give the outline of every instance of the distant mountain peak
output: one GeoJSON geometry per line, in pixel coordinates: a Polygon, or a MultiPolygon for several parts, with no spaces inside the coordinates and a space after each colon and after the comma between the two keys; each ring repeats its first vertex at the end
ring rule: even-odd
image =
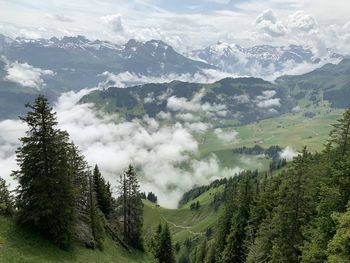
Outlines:
{"type": "Polygon", "coordinates": [[[89,42],[92,42],[84,36],[80,35],[76,36],[64,36],[61,40],[62,43],[70,43],[81,44],[85,44],[89,42]]]}
{"type": "Polygon", "coordinates": [[[274,46],[265,44],[248,47],[243,47],[239,45],[218,41],[218,42],[203,49],[192,51],[190,56],[218,67],[224,71],[239,75],[244,75],[260,77],[264,77],[273,75],[277,73],[282,73],[287,70],[291,70],[299,65],[312,64],[317,64],[323,61],[339,60],[343,58],[343,56],[334,52],[333,50],[329,49],[327,53],[322,58],[313,53],[312,49],[310,48],[299,45],[279,46],[274,46]]]}

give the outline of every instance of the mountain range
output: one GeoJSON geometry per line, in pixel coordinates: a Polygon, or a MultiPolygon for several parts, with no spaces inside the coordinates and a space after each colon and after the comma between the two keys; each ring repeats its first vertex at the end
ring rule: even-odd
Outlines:
{"type": "Polygon", "coordinates": [[[249,47],[243,47],[239,45],[221,42],[218,43],[205,48],[193,51],[190,53],[191,57],[201,60],[216,66],[222,70],[228,72],[241,76],[270,77],[277,74],[282,74],[285,72],[301,65],[315,65],[333,61],[339,61],[345,57],[337,53],[330,49],[327,49],[322,56],[316,54],[309,48],[298,45],[280,46],[264,45],[260,45],[249,47]]]}
{"type": "Polygon", "coordinates": [[[331,108],[345,108],[350,106],[350,94],[349,90],[350,80],[350,59],[345,59],[338,64],[328,64],[307,74],[296,76],[284,76],[279,78],[273,83],[257,78],[226,78],[211,84],[202,84],[176,81],[160,84],[148,84],[122,89],[114,87],[104,90],[95,91],[82,98],[81,102],[93,102],[100,109],[110,112],[117,112],[129,119],[137,117],[141,118],[146,115],[163,119],[168,115],[168,120],[189,122],[205,121],[221,127],[229,124],[245,124],[280,115],[289,112],[299,111],[301,107],[305,110],[324,105],[328,103],[331,108]]]}
{"type": "Polygon", "coordinates": [[[144,42],[132,40],[121,46],[108,41],[90,40],[83,36],[43,39],[10,38],[0,34],[0,119],[15,117],[24,112],[24,103],[32,101],[37,94],[43,93],[53,102],[61,93],[73,90],[76,91],[88,87],[94,87],[102,83],[106,86],[114,86],[116,82],[109,79],[110,75],[118,77],[118,75],[127,72],[133,76],[142,77],[152,77],[153,80],[168,81],[184,76],[190,77],[199,74],[205,75],[207,71],[217,72],[218,76],[233,75],[266,76],[275,72],[282,72],[288,68],[306,64],[315,67],[326,61],[340,60],[344,57],[330,50],[325,57],[318,57],[310,49],[299,46],[275,47],[266,45],[246,48],[236,45],[220,43],[201,50],[193,51],[187,56],[178,52],[169,45],[161,41],[155,40],[144,42]]]}

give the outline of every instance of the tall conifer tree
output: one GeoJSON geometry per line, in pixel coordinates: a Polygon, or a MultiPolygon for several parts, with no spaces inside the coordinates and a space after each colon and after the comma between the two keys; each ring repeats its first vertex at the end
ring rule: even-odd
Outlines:
{"type": "Polygon", "coordinates": [[[124,241],[128,244],[138,249],[143,250],[143,240],[142,236],[143,218],[143,205],[140,192],[139,191],[139,186],[136,172],[133,166],[130,165],[120,178],[120,183],[121,197],[120,195],[122,209],[123,213],[123,231],[124,241]]]}
{"type": "Polygon", "coordinates": [[[93,172],[93,179],[94,189],[96,193],[96,197],[98,206],[105,216],[108,216],[112,211],[112,196],[110,188],[110,185],[106,182],[102,176],[100,171],[97,165],[96,165],[93,172]]]}
{"type": "Polygon", "coordinates": [[[21,119],[27,124],[29,129],[26,133],[26,136],[20,139],[21,145],[17,151],[17,162],[20,170],[14,172],[14,176],[19,181],[19,186],[17,190],[18,196],[18,215],[19,221],[22,225],[29,226],[41,232],[58,245],[65,248],[70,246],[73,232],[74,210],[74,191],[73,180],[69,164],[69,149],[68,134],[58,129],[57,124],[56,115],[48,103],[47,99],[43,96],[39,96],[36,100],[34,105],[26,105],[29,109],[27,116],[21,119]]]}

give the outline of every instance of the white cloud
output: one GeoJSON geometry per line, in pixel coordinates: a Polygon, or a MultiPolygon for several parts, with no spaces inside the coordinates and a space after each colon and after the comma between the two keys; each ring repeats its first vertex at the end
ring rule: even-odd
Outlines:
{"type": "Polygon", "coordinates": [[[248,103],[250,100],[249,96],[244,94],[242,95],[237,95],[233,97],[234,99],[235,100],[240,103],[248,103]]]}
{"type": "Polygon", "coordinates": [[[284,36],[287,31],[287,30],[283,24],[279,21],[277,21],[277,17],[271,9],[269,9],[263,12],[264,13],[259,14],[256,20],[256,24],[259,30],[264,33],[268,35],[268,36],[275,37],[284,36]]]}
{"type": "Polygon", "coordinates": [[[157,118],[165,120],[171,120],[171,113],[162,111],[157,114],[157,118]]]}
{"type": "Polygon", "coordinates": [[[187,122],[192,122],[200,120],[200,117],[198,116],[196,116],[191,113],[179,113],[181,114],[176,114],[176,116],[175,117],[180,120],[187,122]]]}
{"type": "Polygon", "coordinates": [[[266,10],[260,14],[258,16],[256,20],[257,25],[258,24],[265,21],[268,21],[274,24],[275,22],[276,24],[277,20],[276,16],[272,10],[271,9],[267,9],[269,10],[266,10]]]}
{"type": "Polygon", "coordinates": [[[192,163],[192,167],[193,172],[192,176],[199,181],[199,185],[204,184],[209,180],[213,180],[223,177],[221,176],[227,177],[231,177],[236,175],[242,171],[242,169],[238,167],[232,168],[226,168],[222,169],[220,166],[219,160],[216,155],[212,154],[210,157],[204,160],[199,161],[195,160],[192,163]]]}
{"type": "Polygon", "coordinates": [[[75,22],[73,21],[75,20],[65,15],[61,14],[46,14],[45,17],[49,20],[56,20],[60,22],[69,23],[75,22]]]}
{"type": "MultiPolygon", "coordinates": [[[[276,91],[274,90],[266,90],[262,92],[262,95],[257,96],[255,102],[256,102],[258,107],[261,108],[270,108],[275,106],[278,107],[281,105],[280,102],[280,98],[272,98],[276,95],[276,91]]],[[[276,112],[270,111],[271,113],[275,113],[276,112]]]]}
{"type": "Polygon", "coordinates": [[[122,33],[124,30],[123,21],[122,23],[122,18],[121,14],[115,14],[113,15],[102,16],[101,18],[102,22],[109,26],[115,34],[116,33],[122,33]]]}
{"type": "Polygon", "coordinates": [[[12,62],[13,63],[9,62],[8,63],[6,67],[7,74],[5,77],[6,80],[12,81],[17,83],[23,86],[33,88],[40,90],[41,88],[45,86],[45,85],[44,81],[42,77],[45,76],[50,76],[54,75],[54,72],[50,70],[46,70],[38,68],[36,68],[26,63],[12,62]]]}
{"type": "Polygon", "coordinates": [[[229,77],[237,77],[237,75],[217,70],[208,69],[210,70],[203,70],[194,74],[169,74],[158,76],[148,76],[132,73],[127,71],[117,74],[112,73],[107,71],[102,73],[101,76],[105,77],[105,82],[101,83],[101,87],[107,88],[111,86],[114,86],[119,88],[123,88],[138,85],[150,83],[167,83],[176,80],[185,82],[202,83],[212,83],[221,79],[229,77]]]}
{"type": "Polygon", "coordinates": [[[306,32],[310,32],[311,30],[315,30],[318,26],[315,18],[312,14],[308,14],[304,11],[299,11],[289,16],[288,19],[287,24],[289,28],[293,30],[297,30],[306,32]]]}
{"type": "Polygon", "coordinates": [[[269,108],[274,106],[278,106],[278,108],[281,104],[280,105],[280,100],[279,98],[275,98],[273,99],[269,99],[261,101],[257,103],[257,106],[261,108],[269,108]]]}
{"type": "MultiPolygon", "coordinates": [[[[83,90],[79,92],[69,92],[62,95],[59,99],[54,108],[58,113],[59,128],[68,131],[75,144],[79,146],[90,165],[98,164],[103,174],[113,185],[117,185],[117,178],[128,164],[133,164],[140,170],[142,190],[155,192],[159,197],[160,204],[169,207],[175,207],[182,194],[196,185],[206,184],[216,178],[235,174],[239,169],[221,169],[216,158],[210,159],[208,164],[204,161],[194,161],[193,156],[198,156],[198,144],[191,132],[202,132],[211,127],[207,124],[199,122],[190,122],[161,125],[154,119],[147,116],[140,120],[125,121],[117,115],[106,115],[100,112],[96,112],[92,104],[77,104],[81,97],[89,92],[89,90],[83,90]],[[190,170],[180,168],[182,163],[187,163],[190,170]]],[[[19,143],[17,139],[23,135],[25,130],[25,125],[19,121],[2,121],[0,125],[0,176],[7,179],[12,170],[16,169],[14,152],[19,143]]],[[[164,113],[162,117],[169,118],[168,114],[164,113]]]]}
{"type": "Polygon", "coordinates": [[[11,176],[10,178],[11,171],[17,169],[15,158],[15,150],[19,143],[19,138],[23,135],[26,128],[26,125],[19,121],[11,120],[7,120],[0,122],[0,177],[4,179],[9,183],[11,183],[11,188],[14,188],[15,185],[11,176]]]}
{"type": "Polygon", "coordinates": [[[199,92],[194,94],[192,99],[188,100],[187,98],[181,97],[171,96],[167,101],[167,108],[173,111],[178,112],[190,112],[198,114],[203,114],[209,117],[216,115],[222,115],[222,112],[226,112],[226,106],[222,104],[211,104],[207,102],[202,103],[202,98],[203,98],[205,94],[205,90],[200,90],[199,92]]]}
{"type": "Polygon", "coordinates": [[[234,130],[224,130],[220,128],[218,128],[214,130],[215,135],[219,138],[218,139],[224,143],[237,143],[238,141],[238,132],[234,130]]]}
{"type": "Polygon", "coordinates": [[[275,96],[276,95],[276,91],[274,90],[266,90],[262,92],[262,96],[257,96],[258,99],[269,99],[275,96]]]}
{"type": "Polygon", "coordinates": [[[185,127],[190,131],[194,133],[199,133],[199,134],[203,133],[213,126],[207,123],[199,122],[190,123],[186,122],[185,124],[184,122],[184,127],[185,127]]]}
{"type": "Polygon", "coordinates": [[[281,151],[283,152],[281,152],[279,157],[281,158],[279,159],[286,159],[287,161],[291,161],[292,159],[298,155],[298,154],[292,147],[288,146],[286,148],[281,151]]]}

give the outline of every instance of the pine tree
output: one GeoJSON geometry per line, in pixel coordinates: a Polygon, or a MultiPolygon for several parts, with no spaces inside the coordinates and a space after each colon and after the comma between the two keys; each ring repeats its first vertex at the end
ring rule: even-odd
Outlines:
{"type": "Polygon", "coordinates": [[[350,109],[347,109],[343,114],[342,118],[337,121],[339,122],[333,125],[334,129],[331,131],[330,136],[329,144],[335,144],[340,147],[338,147],[341,156],[343,156],[349,151],[350,143],[350,109]]]}
{"type": "Polygon", "coordinates": [[[216,261],[218,262],[220,258],[221,254],[225,248],[227,239],[227,237],[229,234],[231,226],[233,214],[237,207],[237,205],[234,201],[233,203],[232,200],[237,193],[237,182],[234,181],[233,182],[231,178],[229,182],[226,186],[224,194],[225,202],[225,208],[224,212],[220,218],[219,217],[218,229],[215,238],[216,261]]]}
{"type": "Polygon", "coordinates": [[[104,214],[104,215],[108,217],[112,210],[112,196],[109,183],[106,183],[99,170],[98,166],[96,165],[93,172],[93,177],[94,189],[96,193],[97,202],[98,206],[100,209],[104,214]]]}
{"type": "Polygon", "coordinates": [[[310,205],[313,201],[308,195],[309,183],[308,168],[312,158],[311,154],[304,148],[301,154],[295,158],[291,170],[287,172],[282,185],[279,191],[279,204],[276,208],[271,223],[276,232],[276,235],[272,243],[271,259],[270,260],[271,263],[289,263],[298,262],[301,255],[301,247],[304,240],[303,229],[307,224],[313,211],[310,205]]]}
{"type": "Polygon", "coordinates": [[[198,246],[198,250],[196,256],[196,263],[201,263],[205,262],[206,255],[207,251],[207,242],[205,238],[201,243],[199,247],[198,246]]]}
{"type": "Polygon", "coordinates": [[[216,256],[215,258],[216,252],[215,242],[208,242],[208,247],[207,251],[208,250],[205,257],[205,263],[215,263],[216,261],[216,256]]]}
{"type": "Polygon", "coordinates": [[[151,201],[153,203],[157,203],[157,197],[154,193],[150,192],[149,192],[147,196],[147,200],[151,201]]]}
{"type": "Polygon", "coordinates": [[[136,172],[133,166],[130,165],[120,178],[120,186],[121,194],[120,198],[122,203],[123,219],[123,236],[125,242],[133,247],[138,249],[143,250],[143,240],[142,236],[143,218],[143,205],[140,192],[139,191],[139,187],[136,172]]]}
{"type": "Polygon", "coordinates": [[[0,214],[5,215],[12,215],[14,212],[14,199],[7,187],[6,182],[4,179],[0,178],[0,214]]]}
{"type": "Polygon", "coordinates": [[[158,262],[161,263],[175,263],[175,259],[174,250],[172,245],[172,241],[171,234],[169,228],[167,224],[165,224],[165,226],[163,228],[160,241],[160,245],[158,262]]]}
{"type": "Polygon", "coordinates": [[[327,263],[331,263],[350,262],[350,207],[350,203],[349,203],[347,211],[339,215],[333,216],[337,224],[336,229],[336,233],[328,245],[328,258],[327,263]]]}
{"type": "Polygon", "coordinates": [[[253,198],[252,185],[252,177],[250,173],[247,173],[239,184],[239,190],[237,196],[232,200],[238,204],[236,209],[231,220],[231,226],[229,235],[227,236],[226,245],[220,257],[219,262],[223,263],[238,262],[245,262],[245,260],[247,253],[244,243],[246,238],[246,228],[248,223],[250,211],[250,206],[252,202],[253,198]]]}
{"type": "Polygon", "coordinates": [[[90,222],[90,212],[89,195],[90,191],[88,178],[89,178],[88,166],[83,157],[80,153],[77,146],[72,143],[70,153],[70,165],[73,176],[73,182],[75,189],[75,208],[74,206],[75,214],[75,231],[76,239],[84,244],[88,247],[93,247],[94,239],[92,234],[90,222]]]}
{"type": "Polygon", "coordinates": [[[30,227],[40,232],[45,235],[56,244],[61,247],[66,248],[70,246],[72,241],[74,216],[74,190],[72,174],[69,165],[69,149],[68,134],[56,128],[57,124],[56,116],[45,97],[39,96],[36,100],[34,105],[25,105],[30,109],[26,117],[21,118],[29,127],[25,137],[20,139],[22,145],[17,149],[17,162],[20,170],[14,172],[14,176],[18,180],[19,186],[17,190],[18,196],[17,201],[19,224],[30,227]]]}
{"type": "Polygon", "coordinates": [[[247,234],[247,239],[245,244],[247,252],[247,263],[258,263],[267,262],[272,248],[272,241],[275,235],[274,229],[271,228],[271,218],[273,209],[277,206],[278,194],[277,190],[280,185],[282,176],[272,177],[268,178],[266,172],[263,176],[258,195],[257,196],[251,207],[251,211],[248,225],[246,230],[247,234]]]}
{"type": "Polygon", "coordinates": [[[94,240],[95,241],[98,248],[101,249],[103,248],[103,236],[104,232],[103,227],[102,218],[99,212],[100,211],[97,204],[96,192],[94,191],[93,184],[93,180],[92,176],[89,176],[89,203],[90,217],[90,221],[92,233],[94,240]]]}
{"type": "Polygon", "coordinates": [[[306,240],[302,249],[302,257],[301,262],[306,263],[319,263],[327,261],[327,247],[328,243],[333,237],[336,230],[336,226],[331,215],[336,212],[341,213],[346,210],[346,205],[350,199],[350,193],[348,189],[350,188],[350,179],[348,175],[350,171],[349,150],[349,126],[350,111],[349,108],[335,126],[330,135],[330,139],[322,155],[318,156],[318,160],[314,163],[313,173],[316,174],[314,182],[313,189],[318,189],[313,200],[317,200],[316,209],[316,215],[311,222],[310,226],[305,231],[306,240]]]}
{"type": "Polygon", "coordinates": [[[156,260],[159,261],[160,257],[161,238],[162,234],[162,226],[163,225],[159,224],[155,233],[150,242],[150,250],[156,260]]]}

